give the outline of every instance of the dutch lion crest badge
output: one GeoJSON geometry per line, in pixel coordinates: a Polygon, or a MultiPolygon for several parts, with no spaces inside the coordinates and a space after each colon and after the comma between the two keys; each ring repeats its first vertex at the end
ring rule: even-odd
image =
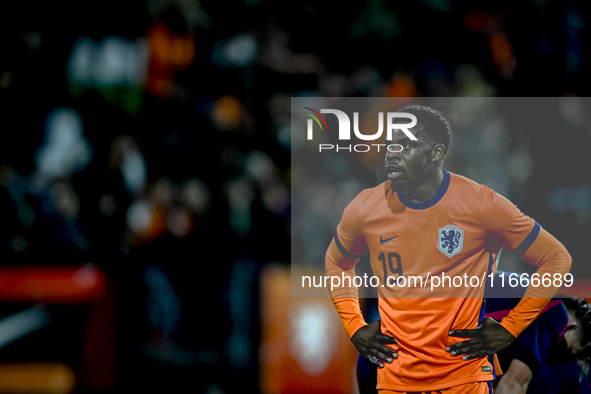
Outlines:
{"type": "Polygon", "coordinates": [[[464,231],[460,228],[451,224],[440,229],[438,235],[438,246],[440,251],[449,257],[453,256],[460,252],[463,248],[463,241],[464,231]]]}

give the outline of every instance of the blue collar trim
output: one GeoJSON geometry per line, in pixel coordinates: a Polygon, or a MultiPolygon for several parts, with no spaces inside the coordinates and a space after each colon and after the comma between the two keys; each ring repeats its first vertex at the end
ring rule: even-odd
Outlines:
{"type": "Polygon", "coordinates": [[[434,197],[426,201],[422,202],[412,202],[407,200],[402,192],[397,192],[398,198],[403,204],[409,208],[414,209],[420,210],[429,208],[433,206],[440,201],[447,191],[449,187],[450,181],[450,175],[448,171],[444,170],[444,178],[441,186],[439,190],[434,197]]]}

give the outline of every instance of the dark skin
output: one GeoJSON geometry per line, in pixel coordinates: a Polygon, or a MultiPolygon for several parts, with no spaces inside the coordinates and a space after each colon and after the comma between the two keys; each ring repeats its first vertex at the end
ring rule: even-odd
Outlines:
{"type": "Polygon", "coordinates": [[[402,148],[402,152],[387,152],[385,158],[385,165],[391,181],[391,187],[393,191],[402,192],[409,201],[416,202],[424,202],[434,197],[442,185],[444,177],[444,172],[442,164],[445,153],[445,147],[441,144],[434,144],[421,138],[422,132],[414,132],[417,141],[410,140],[401,130],[393,130],[392,140],[387,140],[386,145],[394,145],[393,150],[398,150],[402,148]],[[389,174],[394,172],[400,174],[393,179],[389,174]]]}
{"type": "MultiPolygon", "coordinates": [[[[445,348],[454,356],[464,355],[463,360],[469,360],[494,354],[502,350],[511,344],[515,338],[507,330],[494,320],[490,318],[485,318],[481,324],[475,329],[467,329],[450,331],[450,336],[471,338],[445,348]]],[[[397,344],[396,339],[382,334],[380,329],[381,319],[358,330],[353,336],[351,340],[359,352],[371,362],[375,364],[380,368],[384,367],[384,362],[391,363],[394,359],[398,358],[398,354],[393,350],[384,345],[387,344],[397,344]]]]}
{"type": "Polygon", "coordinates": [[[497,322],[490,318],[485,318],[479,326],[475,329],[463,329],[450,331],[449,335],[455,337],[464,337],[469,339],[447,347],[446,351],[450,352],[452,356],[464,355],[462,360],[470,360],[476,358],[488,356],[498,352],[510,345],[516,339],[513,335],[497,322]]]}
{"type": "MultiPolygon", "coordinates": [[[[442,185],[444,177],[443,161],[447,148],[442,144],[437,144],[424,137],[422,131],[412,129],[413,134],[417,137],[417,141],[410,140],[401,130],[394,130],[392,134],[392,140],[387,140],[386,144],[396,144],[402,147],[402,152],[388,152],[385,159],[385,163],[393,191],[403,192],[407,200],[414,202],[424,202],[434,197],[442,185]]],[[[449,335],[455,337],[470,338],[446,348],[453,356],[462,356],[465,361],[494,354],[508,346],[515,338],[510,332],[493,319],[487,318],[476,329],[451,330],[449,335]]],[[[379,321],[359,329],[354,335],[351,340],[359,352],[379,367],[383,368],[385,362],[391,363],[393,359],[397,358],[398,354],[383,344],[395,344],[397,339],[381,334],[379,321]]]]}
{"type": "Polygon", "coordinates": [[[381,331],[381,319],[366,326],[359,329],[353,336],[351,340],[359,352],[365,357],[380,368],[384,367],[383,362],[391,363],[394,359],[398,358],[398,354],[393,350],[384,345],[387,344],[396,344],[396,339],[382,334],[381,331]]]}

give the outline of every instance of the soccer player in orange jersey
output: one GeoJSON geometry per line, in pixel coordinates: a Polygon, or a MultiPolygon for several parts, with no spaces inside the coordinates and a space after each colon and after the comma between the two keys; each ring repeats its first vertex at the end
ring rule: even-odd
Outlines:
{"type": "Polygon", "coordinates": [[[372,270],[380,279],[378,290],[381,325],[378,331],[367,325],[360,310],[357,288],[343,279],[342,285],[331,290],[331,297],[349,337],[360,353],[379,366],[377,388],[380,393],[440,392],[445,394],[493,392],[490,382],[495,378],[495,364],[491,356],[507,346],[537,317],[561,285],[559,281],[547,286],[530,286],[518,306],[499,322],[484,316],[483,300],[484,288],[477,278],[486,278],[497,269],[495,263],[499,248],[491,245],[499,244],[538,268],[538,275],[564,275],[570,270],[571,258],[563,245],[506,199],[487,187],[444,169],[443,162],[449,147],[451,134],[448,122],[436,111],[424,106],[410,106],[399,111],[416,115],[417,123],[410,131],[418,140],[413,140],[402,130],[394,130],[385,162],[389,180],[375,187],[362,191],[346,208],[327,252],[325,264],[327,276],[355,276],[354,267],[360,256],[369,251],[372,270]],[[441,277],[464,278],[463,286],[441,285],[441,277]],[[466,279],[475,277],[477,282],[467,283],[466,279]]]}

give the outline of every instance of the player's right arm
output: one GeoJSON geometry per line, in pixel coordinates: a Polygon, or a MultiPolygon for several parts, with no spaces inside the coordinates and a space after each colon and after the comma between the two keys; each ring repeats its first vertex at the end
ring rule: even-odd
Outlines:
{"type": "Polygon", "coordinates": [[[372,324],[368,326],[364,319],[360,308],[358,296],[358,289],[354,286],[355,266],[360,257],[365,253],[365,244],[361,230],[361,222],[359,212],[359,198],[355,198],[345,210],[342,219],[328,248],[325,259],[325,272],[329,278],[335,276],[340,278],[340,285],[333,289],[329,289],[332,301],[336,308],[347,334],[360,353],[378,366],[384,367],[380,360],[388,362],[392,361],[390,357],[397,358],[397,353],[382,344],[389,343],[396,343],[394,338],[388,337],[382,334],[379,325],[372,324]],[[350,277],[350,281],[342,279],[350,277]]]}
{"type": "Polygon", "coordinates": [[[352,285],[355,274],[355,266],[359,258],[354,256],[345,250],[345,253],[349,253],[349,258],[341,251],[342,245],[337,246],[339,242],[338,237],[337,231],[326,253],[325,264],[325,270],[326,276],[339,278],[341,283],[333,289],[329,288],[330,295],[344,326],[345,330],[351,339],[357,330],[367,325],[364,319],[359,305],[358,294],[358,289],[352,285]],[[347,286],[348,282],[345,278],[350,278],[351,282],[351,286],[347,286]]]}
{"type": "Polygon", "coordinates": [[[525,394],[529,384],[533,376],[532,372],[528,365],[518,359],[513,359],[508,370],[505,372],[500,380],[498,385],[495,390],[495,394],[525,394]]]}
{"type": "MultiPolygon", "coordinates": [[[[399,355],[393,350],[383,344],[396,344],[395,338],[383,335],[381,331],[381,319],[368,325],[365,321],[360,308],[358,296],[358,289],[354,287],[342,286],[331,291],[331,298],[341,318],[344,327],[350,339],[360,353],[369,360],[380,368],[384,366],[383,361],[390,363],[399,355]]],[[[353,277],[355,274],[354,267],[358,259],[347,258],[339,249],[334,238],[326,253],[325,267],[327,276],[337,275],[342,278],[342,274],[353,277]]]]}

